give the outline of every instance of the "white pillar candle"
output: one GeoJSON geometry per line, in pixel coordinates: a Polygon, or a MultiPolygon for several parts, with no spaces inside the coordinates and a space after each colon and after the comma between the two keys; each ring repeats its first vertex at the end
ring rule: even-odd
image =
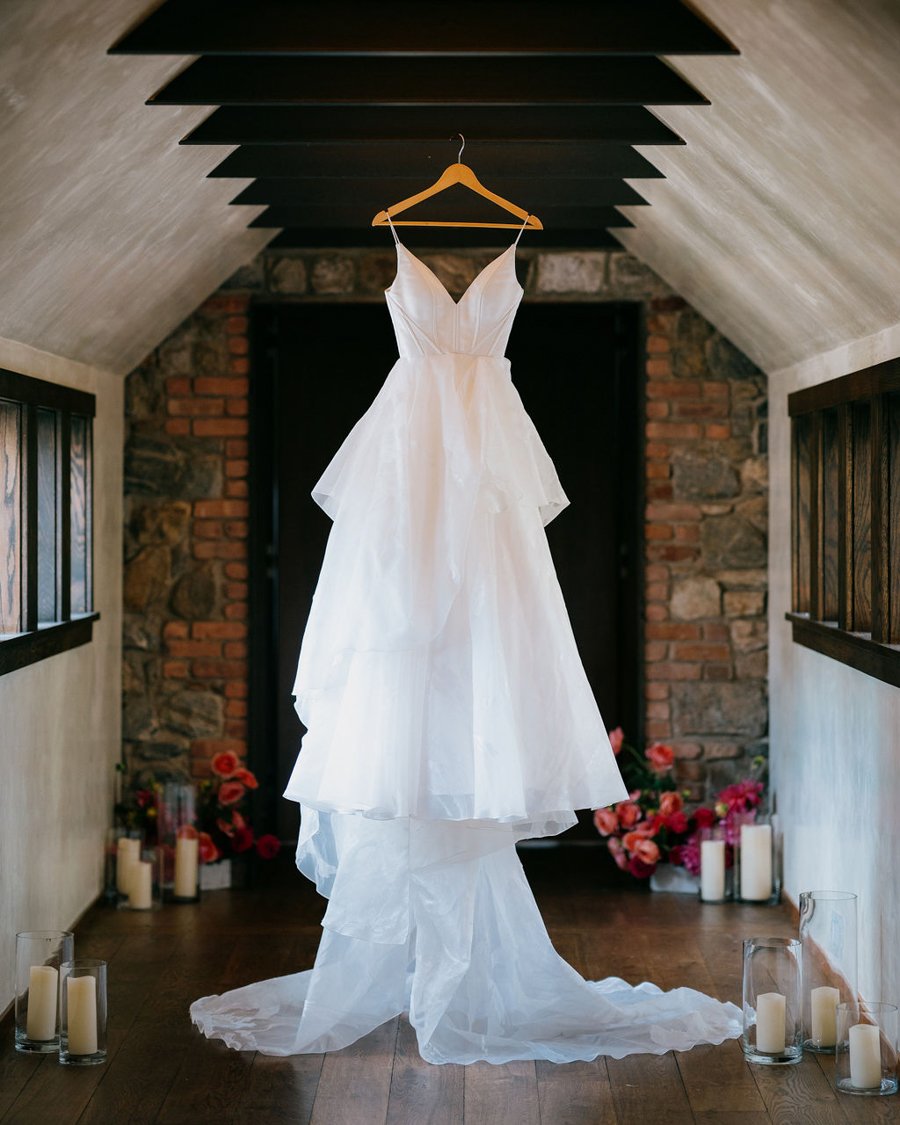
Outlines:
{"type": "Polygon", "coordinates": [[[117,889],[119,893],[125,895],[129,895],[129,880],[133,866],[140,858],[140,850],[141,842],[138,838],[120,837],[117,844],[117,856],[116,875],[117,889]]]}
{"type": "Polygon", "coordinates": [[[840,993],[837,988],[822,986],[812,989],[810,994],[811,1008],[811,1037],[816,1044],[821,1047],[831,1047],[835,1046],[837,1036],[836,1029],[836,1009],[840,999],[840,993]]]}
{"type": "Polygon", "coordinates": [[[181,898],[192,898],[196,896],[197,890],[199,838],[179,837],[176,840],[175,854],[174,891],[175,896],[181,898]]]}
{"type": "Polygon", "coordinates": [[[721,901],[725,896],[725,840],[702,840],[701,845],[701,899],[705,901],[721,901]]]}
{"type": "Polygon", "coordinates": [[[152,863],[138,860],[133,866],[129,884],[129,897],[128,906],[135,909],[149,909],[152,905],[152,863]]]}
{"type": "Polygon", "coordinates": [[[67,994],[67,1024],[68,1052],[73,1055],[84,1055],[96,1053],[98,1048],[97,1037],[97,1020],[96,979],[91,975],[75,977],[71,976],[66,978],[67,994]]]}
{"type": "Polygon", "coordinates": [[[758,1052],[780,1054],[784,1052],[786,1043],[785,1026],[786,1001],[784,996],[776,992],[759,994],[756,1003],[756,1045],[758,1052]]]}
{"type": "Polygon", "coordinates": [[[861,1089],[871,1089],[880,1087],[882,1075],[880,1039],[880,1031],[877,1026],[865,1024],[850,1026],[849,1035],[851,1086],[861,1089]]]}
{"type": "Polygon", "coordinates": [[[771,825],[743,825],[741,829],[740,848],[740,863],[741,867],[740,882],[740,893],[742,899],[750,901],[764,901],[769,899],[772,893],[772,845],[771,825]]]}
{"type": "Polygon", "coordinates": [[[55,1038],[57,1031],[57,1004],[58,972],[53,966],[34,965],[30,967],[26,1031],[27,1039],[35,1041],[48,1041],[55,1038]]]}

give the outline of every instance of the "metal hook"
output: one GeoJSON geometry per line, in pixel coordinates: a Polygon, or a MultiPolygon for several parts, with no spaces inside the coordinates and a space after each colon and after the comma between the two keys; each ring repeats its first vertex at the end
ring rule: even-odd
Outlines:
{"type": "MultiPolygon", "coordinates": [[[[462,154],[466,145],[466,143],[464,135],[461,132],[457,134],[462,142],[459,150],[457,159],[457,163],[461,162],[462,154]]],[[[449,140],[453,140],[452,136],[449,140]]]]}

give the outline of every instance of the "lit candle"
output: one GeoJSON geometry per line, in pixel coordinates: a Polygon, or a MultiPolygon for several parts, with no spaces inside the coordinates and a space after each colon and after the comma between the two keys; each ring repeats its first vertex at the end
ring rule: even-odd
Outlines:
{"type": "Polygon", "coordinates": [[[197,893],[198,861],[199,838],[179,836],[176,840],[174,882],[174,895],[179,898],[194,898],[197,893]]]}
{"type": "Polygon", "coordinates": [[[91,975],[75,977],[71,976],[66,978],[67,994],[67,1032],[69,1053],[73,1055],[95,1054],[98,1050],[97,1030],[96,979],[91,975]]]}
{"type": "Polygon", "coordinates": [[[152,863],[139,860],[133,864],[129,885],[129,895],[128,906],[134,909],[150,909],[152,905],[152,863]]]}
{"type": "Polygon", "coordinates": [[[120,837],[117,846],[117,856],[116,875],[117,889],[119,893],[125,895],[129,895],[129,881],[133,866],[139,860],[141,842],[138,838],[120,837]]]}
{"type": "Polygon", "coordinates": [[[740,848],[740,863],[741,867],[740,884],[741,898],[748,901],[764,901],[770,898],[772,891],[771,825],[743,825],[741,829],[740,848]]]}
{"type": "Polygon", "coordinates": [[[725,896],[725,840],[702,840],[701,845],[701,899],[705,901],[721,901],[725,896]]]}
{"type": "Polygon", "coordinates": [[[880,1087],[882,1075],[880,1032],[877,1026],[866,1024],[860,1024],[849,1027],[849,1035],[851,1086],[860,1089],[872,1089],[880,1087]]]}
{"type": "Polygon", "coordinates": [[[840,999],[840,991],[836,988],[825,986],[811,989],[811,1037],[816,1045],[822,1047],[833,1047],[836,1042],[836,1009],[840,999]]]}
{"type": "Polygon", "coordinates": [[[58,971],[51,966],[41,965],[30,966],[26,1031],[27,1039],[35,1041],[47,1041],[55,1038],[57,1029],[57,1003],[58,971]]]}
{"type": "Polygon", "coordinates": [[[757,1050],[764,1053],[779,1054],[784,1052],[786,1043],[785,1026],[786,1001],[784,996],[776,992],[758,994],[756,1006],[756,1044],[757,1050]]]}

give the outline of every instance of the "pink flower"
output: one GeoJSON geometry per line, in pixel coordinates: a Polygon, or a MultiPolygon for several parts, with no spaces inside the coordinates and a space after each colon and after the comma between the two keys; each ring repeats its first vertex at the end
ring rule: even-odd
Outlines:
{"type": "Polygon", "coordinates": [[[649,747],[645,752],[645,756],[649,763],[652,770],[656,773],[663,773],[671,769],[674,762],[674,752],[672,748],[659,742],[649,747]]]}
{"type": "Polygon", "coordinates": [[[244,768],[239,768],[234,771],[232,775],[233,779],[241,782],[249,789],[257,789],[259,785],[258,780],[252,772],[244,768]]]}
{"type": "Polygon", "coordinates": [[[625,736],[621,726],[620,726],[608,732],[609,741],[614,754],[618,756],[622,748],[625,736]]]}
{"type": "Polygon", "coordinates": [[[222,805],[230,805],[235,804],[243,798],[246,792],[245,786],[241,782],[230,780],[225,780],[219,788],[217,800],[222,805]]]}
{"type": "Polygon", "coordinates": [[[705,807],[700,807],[694,811],[695,822],[698,828],[703,828],[712,826],[717,819],[714,811],[705,807]]]}
{"type": "Polygon", "coordinates": [[[199,857],[201,862],[205,864],[214,862],[221,858],[221,853],[208,833],[199,832],[199,857]]]}
{"type": "Polygon", "coordinates": [[[596,810],[594,814],[594,824],[598,832],[603,836],[609,836],[618,829],[618,818],[614,810],[606,808],[596,810]]]}
{"type": "Polygon", "coordinates": [[[689,873],[696,875],[700,873],[700,851],[698,837],[693,837],[679,848],[680,862],[689,873]]]}
{"type": "Polygon", "coordinates": [[[643,838],[637,842],[636,846],[632,850],[632,856],[640,860],[649,866],[658,864],[660,857],[660,850],[656,843],[649,839],[643,838]]]}
{"type": "Polygon", "coordinates": [[[212,772],[223,778],[231,777],[239,767],[239,760],[235,754],[231,752],[221,752],[214,756],[211,763],[211,768],[212,772]]]}
{"type": "Polygon", "coordinates": [[[632,828],[641,818],[642,813],[640,807],[635,803],[631,801],[619,802],[615,807],[615,813],[618,819],[619,824],[624,828],[632,828]]]}
{"type": "Polygon", "coordinates": [[[683,799],[680,793],[676,791],[667,791],[660,794],[659,811],[662,816],[669,817],[683,809],[683,799]]]}
{"type": "Polygon", "coordinates": [[[256,841],[256,849],[259,856],[264,859],[271,859],[275,857],[280,850],[281,845],[279,839],[275,836],[271,834],[265,834],[256,841]]]}
{"type": "Polygon", "coordinates": [[[622,870],[628,869],[628,858],[621,842],[618,837],[612,837],[607,840],[607,846],[609,851],[618,867],[622,870]]]}

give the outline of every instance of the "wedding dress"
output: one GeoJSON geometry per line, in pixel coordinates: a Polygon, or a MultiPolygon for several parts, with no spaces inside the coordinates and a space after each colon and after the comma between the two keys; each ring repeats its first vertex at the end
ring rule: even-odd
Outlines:
{"type": "Polygon", "coordinates": [[[368,412],[354,427],[312,493],[334,522],[303,641],[295,690],[297,710],[308,731],[285,795],[302,806],[297,865],[329,900],[314,968],[197,1000],[190,1015],[203,1032],[232,1046],[280,1056],[342,1048],[400,1013],[409,1013],[423,1059],[433,1063],[543,1059],[561,1062],[687,1048],[740,1035],[740,1010],[685,987],[664,993],[650,983],[587,982],[554,951],[515,851],[516,839],[557,834],[575,823],[574,809],[604,806],[627,796],[577,651],[543,528],[567,503],[553,466],[511,382],[505,347],[523,291],[515,279],[515,242],[482,270],[458,302],[395,235],[398,274],[386,295],[400,356],[368,412]]]}

